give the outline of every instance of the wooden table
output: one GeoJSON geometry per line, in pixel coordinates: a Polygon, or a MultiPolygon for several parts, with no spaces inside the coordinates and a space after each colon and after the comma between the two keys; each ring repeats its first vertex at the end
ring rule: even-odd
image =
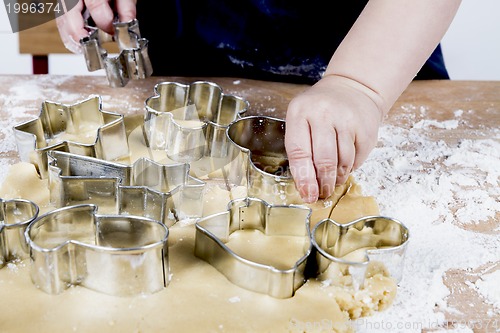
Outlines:
{"type": "MultiPolygon", "coordinates": [[[[42,102],[48,100],[71,104],[92,94],[102,95],[104,110],[133,115],[144,114],[144,100],[153,94],[153,88],[156,83],[170,81],[189,83],[199,79],[205,79],[218,83],[225,92],[246,98],[250,104],[249,114],[260,114],[283,118],[289,100],[308,86],[228,78],[200,78],[152,77],[145,80],[132,81],[124,88],[110,88],[105,77],[91,76],[0,76],[0,182],[4,177],[8,165],[19,161],[16,146],[11,130],[14,125],[37,116],[42,102]]],[[[410,258],[413,265],[422,260],[421,270],[425,270],[430,282],[440,284],[441,278],[450,295],[433,295],[431,284],[424,287],[406,285],[404,279],[401,286],[404,297],[418,297],[419,293],[430,293],[429,298],[437,297],[435,304],[412,304],[403,298],[397,301],[387,313],[364,324],[366,332],[370,332],[368,325],[381,325],[383,320],[392,319],[396,322],[411,325],[411,318],[400,317],[412,312],[427,311],[443,314],[444,320],[438,326],[420,321],[421,326],[413,325],[414,331],[434,331],[440,328],[451,328],[466,324],[476,332],[494,332],[500,330],[500,309],[496,308],[478,290],[475,283],[484,275],[500,270],[500,214],[498,210],[481,223],[461,224],[459,216],[453,221],[422,221],[421,227],[437,233],[446,222],[450,231],[453,226],[466,232],[463,237],[472,243],[479,238],[485,241],[485,252],[482,258],[473,258],[458,266],[449,265],[438,260],[434,266],[427,263],[426,258],[410,258]],[[402,307],[398,315],[398,306],[402,307]],[[470,267],[467,262],[474,263],[470,267]]],[[[418,128],[427,141],[445,145],[452,151],[465,142],[476,143],[482,140],[490,140],[494,149],[499,147],[500,137],[500,82],[450,81],[419,81],[411,84],[396,103],[385,120],[384,126],[410,134],[418,128]],[[450,122],[459,119],[455,124],[450,122]]],[[[426,172],[430,178],[451,170],[444,157],[435,163],[422,163],[423,167],[417,170],[408,169],[409,176],[425,177],[426,172]]],[[[381,181],[376,174],[363,178],[360,172],[360,180],[368,194],[391,199],[391,188],[380,188],[381,181]]],[[[490,171],[498,170],[490,182],[491,190],[486,192],[494,202],[498,203],[498,197],[500,161],[493,158],[490,171]]],[[[485,183],[483,172],[471,166],[464,172],[474,175],[479,190],[485,183]]],[[[394,204],[381,205],[382,214],[398,215],[394,204]]],[[[410,136],[406,147],[398,146],[402,155],[423,142],[411,142],[410,136]]],[[[376,153],[372,159],[380,158],[380,168],[396,166],[381,159],[383,155],[376,153]]],[[[460,253],[463,244],[456,244],[456,256],[472,256],[476,253],[460,253]]],[[[452,216],[460,208],[457,198],[457,206],[449,203],[449,212],[452,216]]],[[[417,249],[423,245],[418,243],[418,229],[411,244],[417,249]]],[[[435,252],[434,256],[448,258],[451,254],[435,252]]],[[[405,199],[393,197],[393,201],[400,200],[403,205],[405,199]]],[[[463,184],[464,191],[470,188],[471,184],[463,184]]],[[[378,148],[384,149],[384,141],[380,141],[378,148]]],[[[369,166],[373,166],[376,161],[369,159],[369,166]]],[[[418,255],[419,251],[408,254],[418,255]]],[[[0,332],[2,319],[0,314],[0,332]]]]}

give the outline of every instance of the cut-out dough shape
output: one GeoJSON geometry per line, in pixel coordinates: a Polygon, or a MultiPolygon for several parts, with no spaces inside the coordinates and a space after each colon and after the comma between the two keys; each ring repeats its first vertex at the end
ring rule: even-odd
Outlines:
{"type": "Polygon", "coordinates": [[[278,298],[287,298],[292,297],[297,289],[305,283],[304,273],[307,259],[312,249],[309,226],[310,209],[300,206],[285,206],[271,205],[264,201],[256,198],[243,198],[230,201],[227,211],[208,216],[197,220],[196,224],[195,255],[209,263],[222,273],[231,282],[243,288],[278,298]],[[287,269],[280,269],[270,265],[266,265],[241,257],[226,245],[229,239],[229,235],[235,231],[244,229],[253,229],[261,231],[267,236],[282,235],[304,237],[305,243],[302,257],[292,266],[287,269]]]}

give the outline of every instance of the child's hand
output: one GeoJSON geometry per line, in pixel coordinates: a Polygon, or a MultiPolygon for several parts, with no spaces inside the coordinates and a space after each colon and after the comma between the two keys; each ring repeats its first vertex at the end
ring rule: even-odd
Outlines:
{"type": "Polygon", "coordinates": [[[319,198],[326,198],[333,193],[335,185],[344,183],[351,172],[362,164],[377,143],[378,131],[383,114],[374,99],[376,93],[360,83],[341,76],[330,75],[324,77],[309,89],[298,95],[290,102],[286,117],[286,123],[285,146],[287,151],[291,172],[298,190],[305,202],[310,203],[315,201],[319,198]]]}

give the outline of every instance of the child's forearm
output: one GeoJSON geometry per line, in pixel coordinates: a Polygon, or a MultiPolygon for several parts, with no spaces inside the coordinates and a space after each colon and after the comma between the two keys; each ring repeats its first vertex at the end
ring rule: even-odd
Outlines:
{"type": "Polygon", "coordinates": [[[354,25],[333,56],[326,70],[324,75],[336,75],[346,77],[358,82],[364,86],[381,111],[386,113],[415,76],[438,44],[450,25],[460,5],[461,0],[370,0],[354,25]]]}

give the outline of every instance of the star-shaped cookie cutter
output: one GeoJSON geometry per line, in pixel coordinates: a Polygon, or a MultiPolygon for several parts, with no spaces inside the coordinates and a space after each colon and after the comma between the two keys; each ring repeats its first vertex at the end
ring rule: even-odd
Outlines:
{"type": "Polygon", "coordinates": [[[245,170],[241,172],[228,171],[229,183],[238,185],[245,184],[248,190],[248,196],[260,198],[271,204],[304,204],[302,200],[290,173],[284,141],[285,131],[285,120],[266,116],[247,116],[236,120],[227,127],[227,136],[232,144],[232,151],[228,169],[235,170],[245,170]]]}
{"type": "Polygon", "coordinates": [[[195,255],[209,263],[222,273],[231,282],[243,288],[257,292],[267,294],[276,298],[288,298],[293,296],[295,292],[305,281],[304,274],[307,260],[312,248],[310,237],[309,217],[311,212],[308,208],[302,206],[286,205],[271,205],[261,199],[248,197],[230,201],[226,211],[201,218],[196,221],[195,255]],[[233,251],[226,245],[231,234],[236,230],[253,229],[261,231],[266,235],[295,236],[304,237],[305,244],[302,257],[291,267],[287,269],[280,269],[273,266],[259,263],[243,258],[233,251]]]}
{"type": "Polygon", "coordinates": [[[100,29],[87,23],[85,28],[90,32],[89,36],[82,38],[80,41],[86,61],[88,71],[95,71],[101,69],[105,69],[109,85],[113,87],[122,87],[126,85],[130,79],[143,79],[151,76],[153,71],[151,62],[148,53],[148,40],[141,37],[138,20],[134,19],[127,22],[118,22],[116,19],[113,23],[114,31],[114,35],[111,35],[100,29]],[[119,49],[119,54],[116,56],[109,56],[103,44],[115,41],[119,49]]]}
{"type": "Polygon", "coordinates": [[[25,235],[30,251],[32,281],[36,287],[49,294],[59,294],[72,285],[79,285],[100,292],[117,296],[125,296],[155,293],[165,288],[170,283],[167,239],[170,232],[165,225],[155,220],[137,216],[109,215],[97,215],[97,206],[89,204],[69,206],[57,209],[40,216],[26,227],[25,235]]]}
{"type": "Polygon", "coordinates": [[[28,256],[29,250],[24,235],[24,233],[29,224],[37,218],[39,213],[39,207],[32,201],[24,199],[15,199],[5,200],[0,198],[0,268],[2,268],[7,262],[18,259],[23,259],[28,256]]]}
{"type": "Polygon", "coordinates": [[[228,141],[225,132],[230,123],[244,114],[249,106],[249,102],[240,97],[224,93],[221,87],[215,83],[206,81],[196,81],[189,84],[184,84],[176,82],[162,82],[155,85],[154,90],[154,95],[145,100],[145,112],[144,130],[146,142],[151,149],[160,150],[166,150],[167,156],[174,161],[183,162],[194,162],[205,156],[225,158],[228,152],[228,141]]]}
{"type": "MultiPolygon", "coordinates": [[[[352,286],[356,289],[363,285],[371,264],[378,263],[382,265],[378,270],[382,270],[399,284],[402,278],[404,258],[409,240],[409,230],[405,225],[396,219],[382,216],[366,216],[348,223],[342,224],[328,218],[321,221],[311,231],[313,247],[317,250],[317,264],[319,276],[333,265],[337,265],[334,270],[340,275],[352,275],[352,286]],[[360,256],[351,257],[356,250],[360,256]]],[[[337,277],[326,274],[325,279],[334,279],[337,277]]]]}
{"type": "Polygon", "coordinates": [[[40,115],[35,119],[14,126],[14,133],[20,158],[22,161],[34,164],[43,179],[47,177],[47,152],[51,150],[65,151],[81,155],[89,156],[107,160],[116,160],[128,156],[129,150],[123,114],[103,111],[101,97],[96,95],[91,95],[88,99],[71,104],[64,104],[48,101],[42,103],[40,115]],[[83,138],[78,138],[83,133],[89,134],[85,143],[83,138]]]}
{"type": "Polygon", "coordinates": [[[143,216],[160,221],[169,227],[180,219],[201,217],[203,210],[203,194],[206,183],[189,175],[189,164],[184,163],[174,164],[162,164],[147,158],[140,158],[131,165],[127,165],[64,152],[52,151],[49,155],[49,177],[50,201],[57,207],[62,207],[90,201],[93,203],[98,202],[109,207],[114,207],[113,211],[122,215],[126,214],[143,216]]]}

